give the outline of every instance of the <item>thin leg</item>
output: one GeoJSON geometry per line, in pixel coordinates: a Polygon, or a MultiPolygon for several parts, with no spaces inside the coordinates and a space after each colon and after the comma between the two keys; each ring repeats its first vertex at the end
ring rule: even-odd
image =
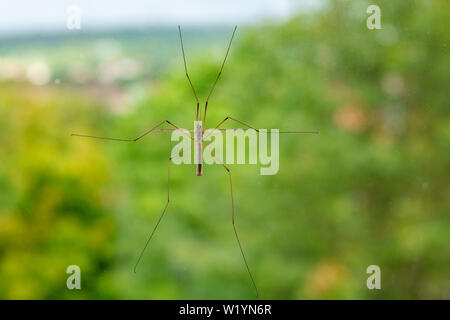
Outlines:
{"type": "Polygon", "coordinates": [[[205,104],[204,117],[203,124],[203,128],[206,128],[206,116],[207,108],[210,96],[211,96],[220,77],[222,73],[226,60],[228,56],[235,33],[237,26],[235,26],[229,43],[227,49],[224,59],[218,74],[212,86],[209,94],[206,100],[205,104]]]}
{"type": "MultiPolygon", "coordinates": [[[[160,131],[156,128],[158,128],[165,123],[167,123],[178,130],[180,128],[169,121],[168,120],[164,120],[155,126],[138,137],[134,139],[130,139],[114,138],[97,136],[78,134],[73,134],[72,132],[71,136],[83,137],[88,138],[117,141],[130,142],[135,142],[139,140],[149,134],[153,132],[160,131]]],[[[193,139],[189,134],[189,136],[193,141],[193,139]]]]}
{"type": "Polygon", "coordinates": [[[199,101],[196,92],[189,76],[187,67],[184,49],[183,41],[182,37],[181,30],[180,26],[178,25],[179,34],[182,52],[184,65],[185,71],[186,76],[193,92],[194,96],[196,100],[197,105],[196,110],[196,119],[198,122],[199,116],[199,101]]]}
{"type": "MultiPolygon", "coordinates": [[[[238,123],[243,125],[248,128],[255,130],[257,132],[259,132],[259,130],[242,121],[241,121],[230,116],[228,116],[218,124],[214,129],[215,130],[217,129],[222,125],[228,120],[232,120],[238,123]]],[[[319,131],[280,131],[277,133],[288,133],[307,134],[319,134],[319,131]]],[[[205,139],[212,133],[210,133],[203,138],[205,139]]]]}
{"type": "Polygon", "coordinates": [[[242,246],[239,238],[235,223],[234,201],[233,191],[232,178],[230,169],[212,153],[210,152],[211,155],[216,158],[217,161],[224,167],[227,172],[229,176],[230,188],[231,197],[232,211],[232,224],[236,239],[238,244],[247,270],[256,293],[256,297],[258,298],[258,290],[250,269],[242,246]]]}
{"type": "Polygon", "coordinates": [[[232,179],[231,172],[228,168],[224,167],[226,168],[229,175],[230,186],[230,190],[232,203],[232,224],[236,238],[246,267],[256,292],[256,296],[258,299],[258,290],[254,280],[248,264],[238,235],[235,223],[234,208],[234,199],[233,194],[232,179]]]}
{"type": "MultiPolygon", "coordinates": [[[[162,213],[159,218],[154,228],[146,242],[144,247],[140,254],[138,259],[134,267],[134,273],[136,273],[136,269],[138,265],[141,260],[143,255],[159,225],[166,211],[170,201],[170,162],[172,161],[173,157],[169,157],[168,162],[168,186],[167,193],[168,191],[167,201],[162,213]]],[[[174,157],[180,156],[180,155],[182,151],[181,151],[174,157]]]]}

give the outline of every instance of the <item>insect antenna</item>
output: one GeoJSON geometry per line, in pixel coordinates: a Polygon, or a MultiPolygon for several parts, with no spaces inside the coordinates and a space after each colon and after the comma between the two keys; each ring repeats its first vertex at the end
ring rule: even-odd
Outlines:
{"type": "Polygon", "coordinates": [[[181,47],[182,51],[185,73],[196,100],[196,105],[197,103],[196,110],[196,119],[198,122],[199,116],[199,101],[196,92],[192,83],[189,75],[188,72],[186,61],[184,49],[183,39],[182,37],[181,28],[178,24],[178,28],[179,34],[181,47]]]}
{"type": "Polygon", "coordinates": [[[236,25],[233,30],[232,35],[227,48],[226,54],[222,63],[221,67],[217,76],[212,86],[209,94],[206,100],[205,105],[204,113],[203,128],[206,128],[206,115],[208,103],[210,98],[221,75],[226,61],[230,50],[231,46],[237,27],[236,25]]]}

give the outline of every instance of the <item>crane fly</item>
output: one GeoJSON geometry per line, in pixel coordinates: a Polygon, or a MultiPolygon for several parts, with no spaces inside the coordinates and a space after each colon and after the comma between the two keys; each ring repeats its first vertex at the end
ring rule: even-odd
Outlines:
{"type": "MultiPolygon", "coordinates": [[[[196,176],[202,176],[203,172],[203,164],[202,157],[203,143],[208,135],[204,136],[206,125],[206,117],[209,101],[215,89],[217,83],[221,75],[233,41],[237,27],[235,26],[228,44],[225,56],[207,97],[204,106],[203,118],[201,121],[200,104],[196,91],[189,75],[186,60],[183,39],[180,26],[178,26],[178,30],[182,55],[183,59],[185,74],[196,102],[194,129],[189,131],[194,133],[194,138],[187,134],[197,148],[196,159],[196,176]]],[[[233,187],[231,171],[225,164],[216,157],[214,153],[209,152],[226,171],[229,177],[231,201],[231,220],[234,232],[243,260],[244,264],[256,293],[256,297],[258,297],[258,289],[248,263],[236,228],[233,191],[233,187]]],[[[88,138],[126,142],[136,142],[150,134],[157,132],[169,132],[181,129],[176,125],[167,119],[157,124],[153,127],[136,138],[132,139],[115,138],[80,134],[70,134],[73,136],[88,138]],[[171,129],[164,129],[160,127],[165,124],[169,125],[171,129]]],[[[168,159],[168,188],[167,201],[164,208],[146,242],[141,252],[133,269],[135,274],[138,266],[166,211],[170,201],[170,162],[176,157],[181,155],[182,151],[175,155],[171,155],[168,159]]],[[[230,116],[226,116],[213,130],[225,131],[228,129],[218,129],[225,123],[230,120],[252,130],[259,132],[259,130],[242,121],[230,116]]],[[[279,133],[319,134],[319,131],[279,131],[279,133]]]]}

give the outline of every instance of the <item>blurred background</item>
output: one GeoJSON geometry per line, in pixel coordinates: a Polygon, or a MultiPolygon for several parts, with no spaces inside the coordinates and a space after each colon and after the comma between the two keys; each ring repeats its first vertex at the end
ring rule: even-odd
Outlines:
{"type": "Polygon", "coordinates": [[[239,25],[225,69],[209,104],[208,124],[215,127],[227,114],[259,128],[278,128],[286,130],[319,130],[321,134],[280,136],[280,170],[276,176],[260,176],[258,165],[232,165],[237,227],[262,299],[450,299],[450,198],[449,36],[450,2],[445,0],[378,1],[237,1],[94,1],[1,1],[0,7],[0,299],[252,299],[255,295],[232,231],[228,177],[220,165],[204,167],[204,177],[195,177],[195,165],[172,166],[171,175],[171,204],[135,275],[131,269],[164,207],[167,194],[167,159],[173,144],[168,133],[156,133],[135,144],[70,137],[72,132],[133,139],[166,118],[184,129],[193,127],[195,102],[184,72],[176,25],[182,26],[190,76],[203,102],[219,69],[234,23],[239,25]],[[66,268],[73,264],[81,267],[81,290],[66,289],[66,268]],[[370,264],[381,267],[381,290],[366,289],[366,269],[370,264]],[[369,30],[366,26],[369,4],[381,7],[381,30],[369,30]],[[81,9],[81,30],[66,27],[69,4],[81,9]]]}

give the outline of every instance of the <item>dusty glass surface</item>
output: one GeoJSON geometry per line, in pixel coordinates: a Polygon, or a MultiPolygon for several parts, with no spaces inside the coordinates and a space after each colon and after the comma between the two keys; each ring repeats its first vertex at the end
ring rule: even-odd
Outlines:
{"type": "MultiPolygon", "coordinates": [[[[0,298],[7,299],[227,299],[254,298],[254,292],[235,239],[231,222],[231,204],[228,175],[221,165],[203,165],[203,175],[197,178],[194,165],[171,166],[171,203],[135,275],[132,267],[164,207],[167,195],[167,159],[174,144],[167,132],[157,132],[135,143],[83,139],[69,136],[72,132],[133,139],[165,119],[190,130],[195,119],[195,101],[185,75],[176,25],[182,25],[190,76],[203,105],[221,64],[233,26],[239,25],[223,74],[208,105],[207,127],[213,127],[229,115],[258,128],[320,131],[320,135],[280,135],[280,167],[277,175],[260,176],[260,165],[231,165],[237,229],[262,299],[359,299],[450,298],[449,197],[450,130],[448,82],[450,65],[448,24],[450,1],[376,1],[381,13],[379,30],[369,8],[373,1],[327,1],[302,3],[262,1],[240,8],[238,2],[191,9],[175,5],[169,8],[133,0],[124,4],[100,2],[96,8],[81,0],[81,29],[67,28],[67,5],[45,0],[40,5],[5,1],[0,6],[0,199],[0,298]],[[67,266],[80,266],[82,290],[67,290],[67,266]],[[373,264],[381,268],[381,289],[368,290],[366,269],[373,264]]],[[[225,127],[239,128],[236,122],[225,127]]]]}

